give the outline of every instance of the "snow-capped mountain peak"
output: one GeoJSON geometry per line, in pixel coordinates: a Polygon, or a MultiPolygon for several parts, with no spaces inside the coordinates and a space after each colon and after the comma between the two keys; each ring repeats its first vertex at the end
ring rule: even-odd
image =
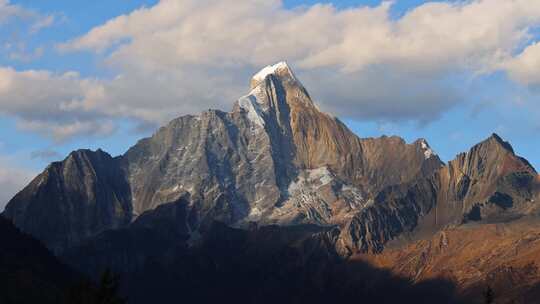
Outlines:
{"type": "Polygon", "coordinates": [[[284,60],[275,64],[266,66],[254,75],[251,80],[251,88],[254,88],[261,83],[270,75],[274,75],[279,77],[288,78],[297,81],[297,80],[289,65],[284,60]]]}

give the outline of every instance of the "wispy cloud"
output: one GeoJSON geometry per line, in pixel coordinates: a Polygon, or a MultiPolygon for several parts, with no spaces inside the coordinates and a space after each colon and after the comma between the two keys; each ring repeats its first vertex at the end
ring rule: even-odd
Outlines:
{"type": "Polygon", "coordinates": [[[29,18],[34,16],[34,12],[27,10],[20,6],[11,4],[8,0],[0,0],[0,24],[8,22],[10,19],[15,18],[29,18]]]}
{"type": "Polygon", "coordinates": [[[16,50],[9,46],[5,47],[9,52],[8,56],[10,60],[15,61],[28,63],[33,61],[42,57],[44,53],[44,47],[37,47],[30,51],[28,51],[24,43],[18,43],[16,50]]]}
{"type": "Polygon", "coordinates": [[[30,157],[33,159],[37,159],[42,160],[47,162],[59,160],[62,156],[63,155],[54,150],[49,149],[45,149],[43,150],[39,150],[31,152],[30,157]]]}
{"type": "Polygon", "coordinates": [[[57,18],[53,15],[49,15],[38,19],[38,20],[31,25],[30,32],[32,33],[36,33],[40,31],[45,28],[47,28],[51,26],[55,23],[56,19],[57,18]]]}
{"type": "Polygon", "coordinates": [[[38,12],[24,7],[16,4],[11,4],[9,0],[0,0],[0,24],[4,24],[19,18],[29,24],[29,31],[31,34],[36,33],[45,28],[52,26],[55,22],[56,18],[54,14],[44,15],[38,12]]]}
{"type": "Polygon", "coordinates": [[[0,44],[2,47],[0,50],[0,55],[15,63],[29,63],[42,57],[45,51],[44,45],[34,45],[32,42],[41,31],[56,24],[57,19],[56,14],[43,14],[39,12],[19,5],[13,4],[6,0],[0,0],[0,28],[2,32],[0,39],[0,44]]]}

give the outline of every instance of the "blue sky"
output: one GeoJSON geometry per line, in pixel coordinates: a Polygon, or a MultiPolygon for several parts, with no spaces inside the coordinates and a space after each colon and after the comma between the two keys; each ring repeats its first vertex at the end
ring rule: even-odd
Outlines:
{"type": "Polygon", "coordinates": [[[0,0],[0,103],[0,192],[0,204],[51,161],[63,159],[71,150],[80,148],[103,149],[116,156],[173,117],[210,108],[229,110],[235,98],[246,92],[249,76],[265,65],[286,59],[323,109],[337,115],[361,137],[400,135],[410,142],[424,137],[445,162],[495,132],[510,141],[517,153],[529,159],[535,167],[540,168],[538,137],[540,112],[538,102],[540,78],[531,64],[540,66],[540,50],[534,46],[540,37],[540,11],[523,8],[532,3],[523,0],[512,4],[497,0],[458,2],[403,0],[385,3],[375,0],[339,1],[295,0],[254,2],[249,0],[235,2],[227,16],[212,8],[227,2],[182,0],[152,1],[66,1],[0,0]],[[199,24],[195,14],[212,21],[199,24]],[[2,76],[6,79],[7,88],[2,92],[2,76]],[[201,35],[191,29],[196,26],[202,27],[201,35]],[[478,17],[479,23],[472,23],[470,15],[478,17]]]}

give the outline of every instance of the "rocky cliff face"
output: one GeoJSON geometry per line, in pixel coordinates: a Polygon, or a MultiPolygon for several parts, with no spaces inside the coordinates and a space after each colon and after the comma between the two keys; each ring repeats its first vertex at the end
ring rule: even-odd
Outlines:
{"type": "Polygon", "coordinates": [[[284,62],[264,69],[252,79],[250,92],[235,103],[232,112],[209,110],[198,116],[185,116],[174,120],[151,137],[140,141],[124,155],[114,159],[102,152],[78,151],[62,162],[53,164],[7,205],[5,216],[11,218],[22,229],[36,236],[56,251],[66,248],[102,231],[123,227],[143,213],[164,204],[173,203],[182,197],[188,197],[190,213],[189,230],[196,231],[201,223],[217,220],[232,226],[244,226],[251,222],[286,225],[307,223],[323,225],[345,225],[358,213],[374,203],[379,192],[386,187],[410,182],[421,176],[430,175],[441,166],[441,162],[424,140],[409,144],[396,137],[385,137],[374,139],[360,139],[336,118],[322,112],[316,107],[306,90],[284,62]]]}
{"type": "Polygon", "coordinates": [[[94,152],[87,150],[80,150],[72,153],[63,161],[51,164],[24,189],[13,198],[4,212],[4,216],[11,219],[17,227],[42,241],[53,251],[58,252],[68,246],[79,243],[83,240],[105,230],[122,227],[130,222],[132,211],[130,187],[118,165],[118,160],[100,150],[94,152]]]}
{"type": "Polygon", "coordinates": [[[517,156],[510,145],[494,133],[490,138],[473,147],[469,152],[460,154],[430,178],[437,191],[436,198],[425,198],[437,203],[430,213],[422,219],[421,227],[437,230],[447,226],[476,221],[493,222],[509,221],[525,216],[538,214],[538,206],[536,199],[539,193],[538,188],[537,172],[527,161],[517,156]]]}
{"type": "Polygon", "coordinates": [[[381,252],[388,241],[398,238],[404,241],[426,237],[442,229],[470,222],[506,222],[529,216],[538,216],[538,203],[539,190],[538,175],[533,167],[524,159],[517,156],[510,145],[494,133],[491,137],[471,148],[469,152],[460,154],[456,158],[432,173],[424,175],[411,182],[385,188],[376,196],[375,204],[355,215],[342,232],[342,238],[345,242],[344,250],[351,253],[356,250],[381,252]]]}

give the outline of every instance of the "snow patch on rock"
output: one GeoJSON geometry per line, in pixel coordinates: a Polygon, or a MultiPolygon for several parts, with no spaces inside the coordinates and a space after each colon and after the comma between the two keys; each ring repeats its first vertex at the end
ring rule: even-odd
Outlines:
{"type": "Polygon", "coordinates": [[[255,89],[247,95],[240,98],[238,102],[239,107],[247,112],[247,118],[255,124],[264,128],[265,124],[265,121],[263,117],[263,111],[261,107],[261,103],[258,98],[257,89],[255,89]]]}
{"type": "Polygon", "coordinates": [[[327,167],[320,167],[320,168],[309,170],[307,170],[298,176],[297,180],[293,182],[289,185],[288,192],[293,193],[297,191],[305,188],[309,185],[312,185],[316,189],[321,187],[330,183],[334,180],[334,177],[327,167]]]}
{"type": "Polygon", "coordinates": [[[429,146],[426,141],[422,139],[420,143],[421,143],[421,146],[424,151],[425,160],[426,159],[428,159],[432,157],[433,156],[437,155],[429,146]]]}
{"type": "Polygon", "coordinates": [[[261,70],[253,76],[253,79],[257,81],[261,81],[265,79],[268,75],[275,74],[278,70],[285,69],[289,70],[290,71],[288,64],[283,61],[276,64],[267,66],[261,70]]]}

